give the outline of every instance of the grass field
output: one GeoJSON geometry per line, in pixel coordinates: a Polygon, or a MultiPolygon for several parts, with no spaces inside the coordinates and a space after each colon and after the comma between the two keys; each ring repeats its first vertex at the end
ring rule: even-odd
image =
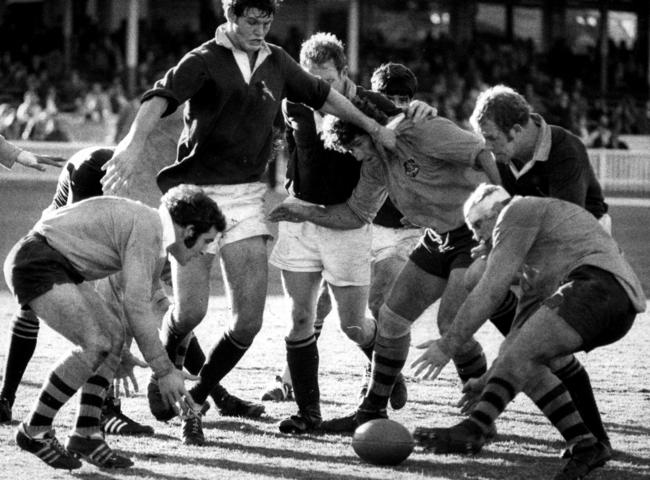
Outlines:
{"type": "MultiPolygon", "coordinates": [[[[350,437],[332,435],[293,437],[279,434],[276,423],[296,409],[291,402],[266,404],[267,414],[258,421],[220,417],[213,408],[208,412],[204,425],[208,444],[202,448],[186,447],[178,440],[179,422],[159,423],[150,417],[144,393],[123,400],[124,412],[155,427],[157,433],[151,438],[109,437],[110,445],[132,457],[136,466],[126,471],[102,471],[88,465],[73,473],[55,471],[16,447],[12,436],[17,422],[27,412],[49,367],[70,345],[50,330],[43,326],[34,359],[29,366],[14,409],[15,422],[10,426],[0,426],[0,479],[52,479],[56,478],[193,480],[218,478],[293,479],[474,479],[550,479],[564,462],[557,457],[562,445],[558,435],[529,400],[520,395],[498,421],[499,437],[476,456],[437,455],[415,451],[400,467],[373,467],[358,459],[350,447],[350,437]]],[[[580,357],[589,372],[616,454],[607,466],[592,473],[589,479],[650,479],[650,333],[647,314],[639,317],[631,332],[618,343],[580,357]]],[[[264,327],[249,352],[223,383],[230,390],[246,398],[258,398],[279,371],[284,360],[284,336],[290,314],[281,296],[277,270],[272,273],[264,327]]],[[[321,393],[325,417],[347,413],[355,405],[364,358],[338,330],[336,314],[329,316],[320,342],[321,362],[321,393]]],[[[388,413],[411,430],[418,425],[452,426],[460,418],[454,405],[459,397],[459,385],[452,367],[447,367],[435,382],[418,382],[408,376],[410,401],[403,411],[388,413]]],[[[0,255],[5,255],[10,245],[26,231],[50,198],[53,187],[51,181],[21,183],[1,180],[0,255]]],[[[650,214],[647,207],[612,207],[616,236],[642,278],[647,292],[650,285],[650,262],[646,258],[650,214]]],[[[219,288],[211,299],[208,317],[198,329],[198,337],[206,349],[228,321],[228,305],[219,288]]],[[[435,307],[414,325],[413,345],[434,336],[435,307]]],[[[494,358],[500,342],[499,334],[489,325],[478,333],[490,360],[494,358]]],[[[77,397],[60,412],[55,425],[62,441],[73,421],[77,397]]],[[[14,307],[9,294],[0,291],[0,331],[7,332],[14,307]]],[[[137,371],[141,390],[146,390],[148,371],[137,371]]],[[[0,363],[4,363],[4,340],[0,346],[0,363]]],[[[413,348],[409,362],[417,354],[413,348]]]]}

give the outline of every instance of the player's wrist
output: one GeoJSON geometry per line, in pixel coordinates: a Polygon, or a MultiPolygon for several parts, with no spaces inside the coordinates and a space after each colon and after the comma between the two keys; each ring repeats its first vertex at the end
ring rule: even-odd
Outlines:
{"type": "Polygon", "coordinates": [[[153,372],[155,378],[159,379],[168,375],[172,373],[175,369],[166,352],[165,352],[157,356],[148,362],[149,365],[153,372]]]}

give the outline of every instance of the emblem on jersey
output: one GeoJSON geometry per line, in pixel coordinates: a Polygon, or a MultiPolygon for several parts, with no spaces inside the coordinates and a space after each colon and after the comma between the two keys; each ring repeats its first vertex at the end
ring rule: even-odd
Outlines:
{"type": "Polygon", "coordinates": [[[409,158],[408,160],[404,162],[403,167],[404,165],[404,170],[406,175],[413,178],[416,177],[419,172],[420,168],[416,163],[414,159],[413,158],[409,158]]]}

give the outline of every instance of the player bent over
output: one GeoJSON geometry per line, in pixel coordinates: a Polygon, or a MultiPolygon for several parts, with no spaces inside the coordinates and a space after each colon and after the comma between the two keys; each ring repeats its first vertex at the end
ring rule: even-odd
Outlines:
{"type": "Polygon", "coordinates": [[[514,279],[518,277],[522,293],[513,327],[506,339],[494,364],[485,376],[466,387],[465,404],[476,403],[469,418],[451,428],[415,430],[420,443],[439,452],[467,453],[479,451],[484,443],[487,429],[520,391],[524,391],[537,405],[572,447],[570,459],[555,480],[581,479],[592,469],[604,464],[609,458],[608,450],[585,425],[566,388],[551,372],[557,362],[578,351],[587,351],[617,341],[629,331],[637,313],[645,311],[646,300],[639,281],[629,264],[623,258],[616,243],[589,212],[571,203],[552,198],[512,197],[501,187],[485,184],[478,187],[464,205],[466,222],[478,239],[493,245],[488,257],[486,271],[458,311],[449,330],[438,340],[432,342],[425,353],[413,363],[427,376],[435,378],[446,363],[485,321],[506,295],[514,279]]]}
{"type": "Polygon", "coordinates": [[[4,270],[7,283],[21,306],[31,308],[40,319],[77,346],[51,370],[32,410],[16,432],[16,441],[19,447],[33,453],[54,468],[73,469],[81,467],[80,457],[102,468],[129,467],[132,461],[113,452],[102,437],[99,424],[100,409],[106,390],[118,366],[126,334],[132,335],[157,378],[162,395],[170,405],[180,404],[194,409],[194,403],[184,387],[184,376],[171,362],[158,337],[157,319],[152,309],[152,295],[157,289],[161,271],[169,253],[180,265],[190,263],[225,227],[225,219],[216,204],[198,187],[179,185],[163,196],[158,210],[128,199],[109,197],[92,198],[48,213],[33,227],[32,231],[15,245],[5,261],[4,270]],[[75,429],[63,448],[56,438],[52,426],[55,415],[80,387],[82,392],[75,429]],[[89,282],[120,272],[125,323],[89,282]]]}
{"type": "MultiPolygon", "coordinates": [[[[428,228],[411,254],[379,311],[377,338],[373,350],[371,380],[366,394],[356,412],[352,415],[323,422],[320,429],[328,431],[353,431],[360,423],[387,416],[386,409],[391,391],[408,355],[411,324],[434,302],[441,299],[437,326],[445,331],[466,294],[463,281],[466,269],[471,263],[470,251],[476,245],[462,217],[463,202],[479,183],[486,178],[484,170],[493,175],[496,170],[491,154],[485,150],[482,140],[470,132],[464,131],[447,119],[435,118],[414,122],[401,115],[389,120],[365,99],[358,106],[383,124],[391,125],[395,129],[397,141],[395,151],[380,152],[367,134],[349,123],[327,116],[322,127],[325,144],[351,154],[361,163],[360,178],[349,199],[344,203],[324,206],[283,203],[268,215],[271,220],[297,222],[307,221],[330,228],[351,229],[371,222],[389,194],[398,210],[403,213],[406,222],[428,228]]],[[[464,380],[482,375],[486,370],[486,361],[480,344],[472,338],[454,359],[464,380]]]]}

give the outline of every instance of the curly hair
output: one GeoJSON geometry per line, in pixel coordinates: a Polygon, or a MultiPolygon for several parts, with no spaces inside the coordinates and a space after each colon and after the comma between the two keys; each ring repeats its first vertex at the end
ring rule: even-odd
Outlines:
{"type": "Polygon", "coordinates": [[[174,223],[183,227],[190,225],[194,225],[195,237],[208,231],[213,227],[219,232],[225,231],[226,225],[226,221],[224,216],[217,204],[198,186],[185,184],[181,184],[168,190],[161,198],[161,205],[167,209],[174,223]]]}
{"type": "MultiPolygon", "coordinates": [[[[348,147],[356,137],[363,135],[367,135],[367,132],[361,128],[332,115],[327,115],[323,122],[321,136],[326,148],[338,151],[344,153],[348,151],[348,147]]],[[[356,96],[351,101],[359,110],[367,116],[375,120],[382,125],[386,125],[388,121],[388,116],[384,113],[369,99],[356,96]]]]}
{"type": "Polygon", "coordinates": [[[405,95],[411,98],[417,93],[418,83],[415,74],[409,68],[402,64],[390,62],[380,65],[373,73],[371,79],[371,86],[372,90],[386,95],[405,95]]]}
{"type": "Polygon", "coordinates": [[[227,15],[229,8],[236,17],[241,17],[247,9],[256,9],[269,15],[274,15],[279,5],[284,0],[222,0],[222,4],[224,15],[227,15]]]}
{"type": "Polygon", "coordinates": [[[344,49],[344,44],[334,35],[330,33],[319,32],[314,34],[302,43],[300,53],[300,64],[304,67],[311,65],[322,65],[329,61],[333,62],[338,72],[341,72],[347,65],[347,59],[344,49]]]}
{"type": "Polygon", "coordinates": [[[486,90],[479,95],[476,101],[475,107],[470,119],[470,122],[475,131],[479,132],[481,123],[489,120],[493,121],[498,128],[504,133],[508,133],[515,124],[526,125],[530,119],[531,107],[522,95],[515,90],[505,85],[497,85],[486,90]]]}

